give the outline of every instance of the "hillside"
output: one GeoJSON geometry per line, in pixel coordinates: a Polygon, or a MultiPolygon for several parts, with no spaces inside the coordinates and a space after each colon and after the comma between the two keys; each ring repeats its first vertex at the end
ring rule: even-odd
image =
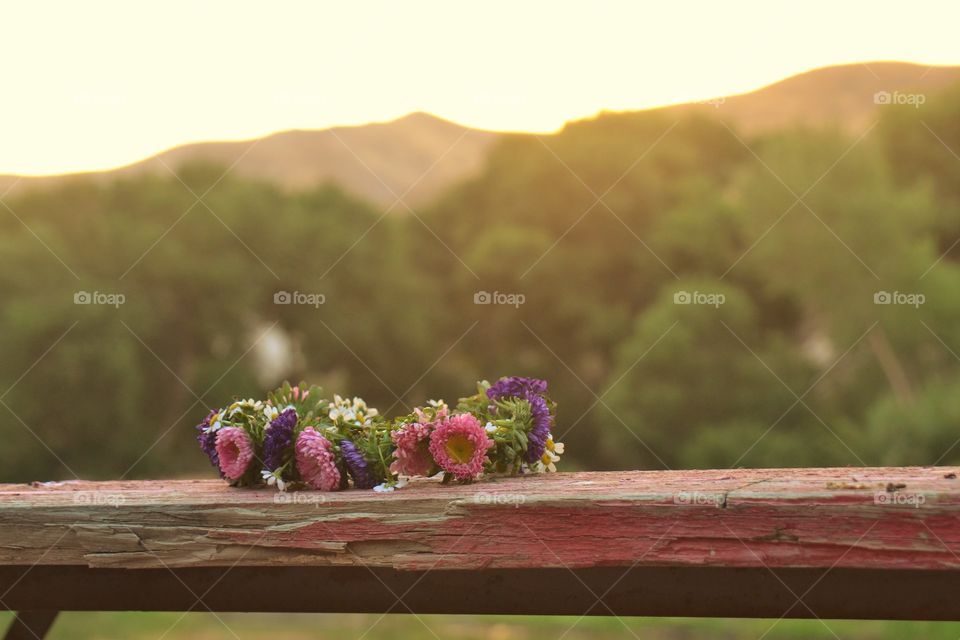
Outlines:
{"type": "Polygon", "coordinates": [[[190,161],[207,161],[233,167],[234,174],[268,180],[289,189],[309,187],[326,180],[337,183],[350,193],[383,206],[389,206],[409,189],[403,200],[412,206],[422,203],[447,186],[468,176],[482,166],[488,147],[500,134],[464,127],[425,113],[414,113],[393,121],[321,130],[291,130],[248,141],[195,143],[174,148],[147,159],[116,170],[69,175],[32,177],[0,176],[0,193],[57,185],[69,180],[86,177],[101,180],[147,172],[166,172],[164,165],[175,168],[190,161]]]}
{"type": "MultiPolygon", "coordinates": [[[[0,194],[56,185],[81,176],[101,180],[144,172],[166,171],[163,164],[175,168],[186,162],[203,160],[234,167],[235,174],[267,180],[289,189],[308,187],[324,181],[336,182],[352,194],[386,208],[394,202],[395,196],[410,190],[404,199],[411,206],[425,203],[450,186],[476,173],[485,162],[490,147],[502,134],[468,128],[425,113],[414,113],[393,121],[321,130],[291,130],[249,141],[196,143],[170,149],[150,158],[113,171],[57,176],[33,177],[0,176],[0,194]]],[[[752,92],[699,103],[663,107],[667,113],[680,115],[694,112],[714,116],[748,134],[795,126],[836,126],[857,133],[872,122],[879,106],[873,98],[878,91],[924,94],[925,98],[960,80],[960,67],[934,67],[894,62],[879,62],[828,67],[800,74],[752,92]]]]}
{"type": "Polygon", "coordinates": [[[699,103],[673,106],[666,109],[679,113],[698,112],[715,115],[748,134],[795,126],[836,126],[858,134],[875,119],[878,106],[873,97],[878,92],[909,94],[918,93],[930,98],[944,88],[960,81],[960,67],[933,67],[895,62],[878,62],[827,67],[796,75],[753,92],[699,103]]]}

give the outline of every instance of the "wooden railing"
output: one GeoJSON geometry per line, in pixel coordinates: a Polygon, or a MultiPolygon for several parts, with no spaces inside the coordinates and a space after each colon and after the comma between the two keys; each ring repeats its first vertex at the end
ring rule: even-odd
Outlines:
{"type": "Polygon", "coordinates": [[[444,486],[426,480],[391,493],[356,491],[329,493],[231,489],[221,481],[85,482],[0,486],[0,607],[21,612],[8,637],[40,637],[58,610],[294,611],[859,618],[958,620],[960,609],[960,480],[951,468],[846,468],[814,469],[576,473],[494,479],[467,486],[444,486]]]}

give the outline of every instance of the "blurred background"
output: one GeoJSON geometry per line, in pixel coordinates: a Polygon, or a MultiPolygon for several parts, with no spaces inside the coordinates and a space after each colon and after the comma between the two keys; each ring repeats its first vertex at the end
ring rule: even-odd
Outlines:
{"type": "MultiPolygon", "coordinates": [[[[742,1],[718,7],[605,3],[448,5],[436,3],[285,4],[279,7],[210,2],[139,7],[117,3],[37,4],[11,9],[0,50],[8,62],[0,102],[0,481],[213,476],[193,437],[195,423],[236,396],[260,396],[284,379],[306,379],[395,415],[431,398],[468,395],[478,379],[511,374],[545,377],[560,408],[555,436],[566,443],[566,470],[959,464],[960,445],[960,65],[952,4],[808,3],[801,16],[778,5],[742,1]]],[[[614,637],[858,637],[957,637],[957,626],[716,621],[593,621],[430,617],[441,636],[505,638],[614,637]]],[[[431,637],[424,625],[402,618],[232,616],[131,616],[74,614],[54,628],[65,637],[263,637],[281,627],[294,637],[431,637]]]]}

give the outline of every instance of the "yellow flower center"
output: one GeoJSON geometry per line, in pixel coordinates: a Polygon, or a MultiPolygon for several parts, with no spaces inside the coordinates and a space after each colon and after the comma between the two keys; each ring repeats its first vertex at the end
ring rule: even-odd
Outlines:
{"type": "Polygon", "coordinates": [[[446,441],[445,446],[446,451],[451,458],[458,463],[462,464],[466,464],[470,462],[473,456],[475,448],[473,443],[469,439],[462,435],[453,435],[446,441]]]}

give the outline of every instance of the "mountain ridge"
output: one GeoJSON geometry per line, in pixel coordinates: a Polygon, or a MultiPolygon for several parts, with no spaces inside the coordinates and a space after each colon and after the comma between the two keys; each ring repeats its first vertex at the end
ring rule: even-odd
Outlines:
{"type": "MultiPolygon", "coordinates": [[[[334,182],[353,195],[394,210],[426,204],[450,186],[480,171],[492,146],[505,135],[528,135],[470,128],[420,110],[390,121],[316,129],[290,129],[242,141],[205,141],[176,146],[117,169],[49,176],[0,175],[0,197],[35,188],[50,188],[77,180],[103,181],[145,173],[164,173],[190,162],[210,162],[229,167],[236,175],[269,181],[287,189],[305,189],[323,182],[334,182]]],[[[749,135],[783,127],[836,126],[857,134],[876,117],[875,93],[915,91],[925,96],[960,82],[960,66],[928,66],[897,62],[873,62],[824,67],[795,75],[750,92],[691,103],[622,112],[659,111],[681,116],[692,112],[719,118],[749,135]]],[[[565,126],[600,117],[608,111],[591,117],[569,121],[565,126]]]]}
{"type": "Polygon", "coordinates": [[[0,175],[0,194],[61,185],[76,180],[102,181],[145,173],[164,173],[190,162],[209,162],[229,167],[238,175],[271,181],[287,189],[308,188],[322,182],[335,182],[350,193],[388,206],[401,196],[409,205],[419,204],[450,183],[479,168],[489,145],[503,134],[468,128],[424,112],[413,112],[395,120],[358,125],[337,126],[326,129],[291,129],[241,141],[205,141],[176,146],[144,159],[115,169],[44,176],[0,175]],[[442,157],[450,162],[437,162],[442,157]]]}

